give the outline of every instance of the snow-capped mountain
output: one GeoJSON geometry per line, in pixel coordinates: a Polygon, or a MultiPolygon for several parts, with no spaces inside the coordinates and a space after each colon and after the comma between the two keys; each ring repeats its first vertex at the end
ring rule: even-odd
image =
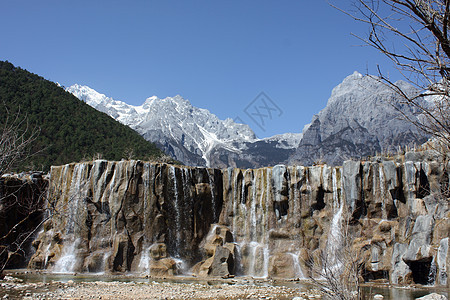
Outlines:
{"type": "MultiPolygon", "coordinates": [[[[398,146],[402,146],[421,143],[427,138],[410,122],[401,117],[402,113],[412,119],[420,115],[420,111],[406,104],[402,104],[398,95],[374,76],[364,76],[355,72],[334,88],[325,108],[312,118],[311,123],[305,126],[302,133],[289,133],[258,140],[249,126],[236,123],[231,119],[221,120],[207,110],[192,106],[190,102],[178,96],[161,99],[155,96],[148,98],[141,106],[134,106],[105,96],[86,86],[73,85],[66,90],[95,108],[106,113],[115,119],[133,128],[148,140],[154,142],[164,151],[185,164],[196,166],[253,168],[276,165],[282,163],[310,165],[316,162],[325,162],[335,166],[350,158],[359,158],[385,151],[395,151],[398,146]]],[[[416,89],[404,82],[396,83],[410,93],[414,93],[416,89]]]]}
{"type": "MultiPolygon", "coordinates": [[[[427,139],[413,124],[402,117],[402,113],[412,120],[420,115],[420,111],[409,105],[402,103],[399,95],[391,88],[373,76],[365,76],[355,71],[353,74],[345,78],[342,83],[334,88],[325,108],[314,116],[310,125],[305,127],[303,137],[294,155],[290,157],[289,162],[309,165],[315,162],[325,162],[329,164],[341,164],[344,160],[354,157],[363,157],[382,152],[396,151],[399,146],[403,146],[422,143],[427,139]]],[[[416,93],[414,87],[404,82],[400,81],[395,83],[408,93],[416,93]]]]}
{"type": "Polygon", "coordinates": [[[161,99],[155,96],[148,98],[141,106],[133,106],[121,101],[115,100],[88,87],[76,84],[66,89],[66,90],[93,107],[109,115],[120,122],[133,128],[148,140],[154,142],[174,158],[190,165],[202,165],[218,167],[233,166],[263,166],[263,164],[277,164],[271,158],[267,158],[264,152],[272,152],[272,148],[279,149],[286,153],[283,157],[287,160],[287,154],[293,151],[301,140],[301,134],[287,134],[261,140],[257,139],[254,133],[248,125],[235,123],[232,119],[221,120],[215,115],[206,110],[192,106],[190,102],[178,96],[161,99]],[[251,153],[251,149],[257,147],[259,151],[256,156],[251,153]]]}

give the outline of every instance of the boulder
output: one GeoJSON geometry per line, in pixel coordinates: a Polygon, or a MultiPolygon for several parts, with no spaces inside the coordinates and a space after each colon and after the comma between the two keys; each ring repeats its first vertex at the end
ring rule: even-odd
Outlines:
{"type": "Polygon", "coordinates": [[[151,259],[155,260],[154,261],[166,258],[167,256],[167,248],[165,244],[163,243],[156,243],[151,246],[149,250],[151,259]]]}
{"type": "Polygon", "coordinates": [[[196,264],[191,271],[201,277],[211,276],[218,277],[228,277],[236,274],[236,246],[233,242],[233,237],[229,228],[222,225],[212,224],[210,231],[201,245],[203,249],[204,260],[196,264]]]}
{"type": "Polygon", "coordinates": [[[391,270],[390,279],[393,284],[408,284],[412,283],[412,272],[408,265],[404,262],[402,258],[408,247],[406,244],[396,243],[393,248],[393,252],[391,262],[391,270]]]}
{"type": "Polygon", "coordinates": [[[209,275],[214,276],[226,277],[235,274],[235,266],[234,253],[229,248],[222,246],[217,246],[214,253],[213,260],[210,266],[210,270],[209,275]]]}
{"type": "Polygon", "coordinates": [[[434,222],[433,216],[428,215],[426,216],[418,216],[415,223],[413,228],[411,240],[409,244],[406,252],[402,259],[406,262],[417,261],[427,259],[431,259],[430,254],[431,246],[430,246],[432,230],[433,230],[434,222]]]}
{"type": "Polygon", "coordinates": [[[443,295],[435,293],[430,293],[432,294],[429,294],[419,298],[416,298],[416,300],[447,300],[447,297],[443,295]]]}
{"type": "Polygon", "coordinates": [[[178,261],[170,257],[168,257],[166,244],[162,243],[156,243],[151,246],[149,250],[150,257],[149,266],[149,272],[151,276],[159,277],[172,276],[180,274],[179,273],[178,261]]]}
{"type": "Polygon", "coordinates": [[[163,258],[163,259],[151,261],[150,265],[149,270],[151,276],[160,277],[162,277],[178,275],[178,271],[177,262],[175,259],[171,258],[163,258]]]}

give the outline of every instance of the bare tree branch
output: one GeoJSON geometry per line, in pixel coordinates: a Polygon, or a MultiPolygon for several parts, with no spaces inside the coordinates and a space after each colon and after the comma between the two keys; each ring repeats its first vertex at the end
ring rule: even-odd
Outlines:
{"type": "Polygon", "coordinates": [[[362,265],[360,261],[360,252],[353,248],[352,238],[349,233],[349,228],[350,224],[348,218],[340,226],[341,230],[333,236],[330,231],[327,244],[325,248],[317,250],[315,257],[311,257],[306,263],[309,269],[309,277],[313,284],[320,289],[325,296],[324,299],[354,300],[359,299],[361,295],[360,290],[360,281],[362,270],[362,265]]]}
{"type": "Polygon", "coordinates": [[[12,171],[12,169],[17,163],[26,159],[31,155],[27,151],[36,139],[39,134],[39,129],[30,127],[27,116],[21,114],[20,110],[16,113],[11,113],[5,105],[4,106],[6,113],[5,119],[0,126],[0,176],[9,171],[12,171]]]}
{"type": "Polygon", "coordinates": [[[413,118],[398,110],[401,115],[427,134],[436,136],[450,146],[450,95],[449,91],[450,73],[450,41],[449,37],[450,17],[450,0],[353,0],[355,10],[350,12],[331,5],[356,20],[368,25],[369,31],[366,37],[353,34],[366,45],[373,47],[390,59],[407,82],[414,86],[418,92],[414,94],[408,93],[405,88],[384,75],[378,65],[378,79],[394,90],[402,99],[401,103],[409,105],[422,115],[418,118],[413,118]]]}
{"type": "Polygon", "coordinates": [[[44,198],[46,185],[42,180],[42,176],[38,179],[29,174],[28,178],[9,175],[11,176],[3,176],[7,173],[12,172],[17,165],[25,160],[32,154],[30,150],[33,143],[39,134],[39,130],[30,126],[27,116],[22,114],[19,109],[16,113],[11,112],[6,104],[3,104],[5,114],[0,122],[0,220],[2,224],[0,231],[0,278],[4,270],[8,265],[13,257],[19,256],[23,257],[26,252],[25,245],[29,245],[31,238],[42,223],[42,218],[44,211],[44,198]]]}

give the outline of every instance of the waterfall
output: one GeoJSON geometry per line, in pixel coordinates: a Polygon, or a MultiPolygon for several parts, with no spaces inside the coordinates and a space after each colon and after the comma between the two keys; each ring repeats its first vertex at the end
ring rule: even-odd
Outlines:
{"type": "Polygon", "coordinates": [[[229,170],[229,180],[233,193],[233,200],[232,198],[233,204],[233,210],[232,229],[233,233],[236,232],[236,221],[239,215],[238,214],[238,188],[237,190],[238,184],[238,175],[239,173],[237,171],[233,179],[233,182],[231,182],[231,178],[232,178],[233,173],[230,168],[229,170]]]}
{"type": "Polygon", "coordinates": [[[61,256],[55,264],[53,272],[58,273],[73,273],[76,266],[78,249],[80,245],[80,239],[77,237],[79,224],[77,218],[79,218],[80,214],[79,208],[82,201],[86,198],[87,194],[88,184],[85,180],[87,169],[87,165],[83,163],[75,164],[67,202],[67,207],[64,212],[67,218],[66,229],[64,245],[61,256]]]}
{"type": "Polygon", "coordinates": [[[150,185],[151,169],[151,165],[147,164],[144,164],[144,171],[142,175],[143,179],[143,187],[144,185],[143,194],[143,230],[144,232],[140,260],[138,266],[138,270],[143,273],[149,273],[150,269],[149,262],[150,258],[149,253],[151,245],[146,233],[148,224],[148,204],[150,200],[150,185]]]}
{"type": "Polygon", "coordinates": [[[212,177],[209,171],[209,169],[206,169],[207,175],[208,173],[208,178],[210,187],[211,197],[212,197],[213,223],[217,222],[217,218],[216,211],[217,207],[216,206],[215,189],[215,185],[214,178],[215,180],[214,174],[214,170],[211,171],[213,172],[212,177]]]}
{"type": "MultiPolygon", "coordinates": [[[[48,258],[48,257],[50,253],[50,248],[52,244],[51,241],[48,241],[48,243],[45,248],[44,251],[44,262],[42,268],[45,269],[47,268],[48,258]]],[[[48,231],[47,235],[53,237],[53,229],[52,229],[48,231]]],[[[43,233],[38,233],[41,234],[43,233]]]]}
{"type": "Polygon", "coordinates": [[[249,243],[250,253],[249,273],[250,276],[255,277],[256,277],[256,265],[255,267],[257,256],[257,252],[256,252],[259,246],[260,246],[258,242],[253,241],[249,243]]]}
{"type": "Polygon", "coordinates": [[[246,221],[247,217],[247,205],[246,207],[247,202],[245,190],[245,174],[250,170],[245,170],[243,174],[241,190],[241,199],[239,207],[242,212],[240,215],[243,219],[244,222],[240,224],[242,224],[242,230],[246,239],[247,239],[249,235],[247,233],[248,226],[247,225],[248,222],[246,221]]]}
{"type": "Polygon", "coordinates": [[[74,272],[74,268],[76,265],[77,258],[76,251],[80,243],[80,239],[75,239],[73,242],[66,246],[64,246],[63,251],[61,257],[56,263],[53,270],[54,273],[72,273],[74,272]]]}
{"type": "Polygon", "coordinates": [[[175,168],[174,166],[170,166],[170,170],[172,175],[173,183],[173,190],[174,194],[173,205],[175,216],[175,257],[179,258],[179,252],[181,237],[181,215],[179,205],[179,200],[178,187],[175,168]]]}
{"type": "Polygon", "coordinates": [[[294,179],[293,192],[294,200],[293,198],[294,205],[292,217],[297,218],[300,214],[299,208],[301,199],[300,198],[300,192],[298,184],[298,174],[299,170],[298,167],[294,167],[293,166],[292,171],[294,175],[294,179]]]}
{"type": "Polygon", "coordinates": [[[252,196],[248,198],[251,213],[244,215],[244,222],[249,224],[245,236],[245,240],[241,245],[241,247],[246,247],[248,255],[247,260],[247,274],[253,277],[264,278],[268,276],[269,253],[268,238],[268,219],[270,183],[270,169],[259,169],[253,171],[251,190],[248,194],[252,196]]]}
{"type": "Polygon", "coordinates": [[[263,237],[264,239],[263,244],[264,242],[264,262],[263,277],[268,277],[269,273],[268,271],[269,267],[269,258],[270,254],[268,242],[269,224],[270,199],[271,191],[270,189],[271,185],[271,181],[270,180],[272,176],[272,169],[268,168],[266,170],[266,180],[265,187],[266,185],[265,194],[265,208],[263,218],[264,222],[262,227],[264,231],[263,237]]]}
{"type": "Polygon", "coordinates": [[[387,215],[385,207],[385,178],[382,164],[379,164],[379,178],[380,192],[380,196],[382,203],[382,211],[381,209],[383,219],[387,219],[387,215]]]}
{"type": "Polygon", "coordinates": [[[306,278],[303,273],[301,269],[299,261],[299,257],[298,254],[292,253],[288,253],[290,256],[291,254],[294,264],[295,277],[298,278],[304,279],[306,278]]]}
{"type": "Polygon", "coordinates": [[[343,211],[344,203],[340,198],[340,194],[339,192],[341,189],[342,180],[340,180],[340,184],[338,187],[338,174],[340,176],[340,170],[337,168],[333,168],[332,176],[333,192],[333,209],[334,213],[330,227],[329,236],[327,244],[327,255],[326,255],[328,262],[326,263],[333,268],[340,269],[340,263],[337,256],[340,253],[342,244],[342,215],[343,211]]]}
{"type": "Polygon", "coordinates": [[[257,227],[256,213],[257,215],[256,208],[257,210],[256,201],[257,197],[256,182],[257,174],[254,174],[252,181],[252,191],[251,195],[252,195],[251,201],[250,218],[250,222],[249,235],[251,243],[253,242],[257,242],[257,230],[256,225],[257,227]]]}
{"type": "Polygon", "coordinates": [[[436,256],[433,256],[433,258],[431,262],[430,268],[428,276],[428,282],[427,284],[431,286],[434,286],[436,281],[437,269],[436,261],[435,260],[436,256]]]}
{"type": "Polygon", "coordinates": [[[151,245],[149,247],[147,243],[145,243],[142,248],[141,258],[140,259],[138,267],[138,270],[143,273],[149,273],[150,269],[150,258],[149,253],[151,245]]]}

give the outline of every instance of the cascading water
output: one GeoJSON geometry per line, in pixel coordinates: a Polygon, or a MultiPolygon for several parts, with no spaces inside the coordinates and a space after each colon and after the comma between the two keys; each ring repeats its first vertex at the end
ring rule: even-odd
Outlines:
{"type": "Polygon", "coordinates": [[[249,223],[248,229],[244,243],[242,243],[241,247],[246,247],[248,254],[248,276],[264,278],[268,276],[269,251],[268,240],[268,232],[267,228],[268,224],[268,214],[270,178],[269,169],[258,169],[253,172],[251,191],[249,199],[250,203],[250,214],[245,216],[245,223],[249,223]]]}
{"type": "Polygon", "coordinates": [[[60,258],[56,263],[53,270],[54,273],[70,273],[74,272],[74,268],[76,264],[77,257],[76,250],[78,248],[80,241],[80,239],[76,239],[68,245],[64,246],[63,253],[60,258]]]}
{"type": "MultiPolygon", "coordinates": [[[[292,199],[293,205],[293,209],[292,213],[290,217],[295,222],[300,222],[299,218],[301,213],[300,208],[301,199],[300,192],[300,186],[299,182],[303,177],[304,168],[300,166],[289,167],[289,175],[290,173],[293,180],[292,185],[293,192],[292,190],[293,201],[292,199]]],[[[294,275],[296,278],[300,278],[304,279],[305,277],[301,268],[299,258],[299,253],[293,252],[288,252],[289,255],[291,255],[294,267],[294,275]]]]}
{"type": "Polygon", "coordinates": [[[306,278],[303,273],[301,269],[299,259],[299,255],[295,253],[287,253],[289,254],[293,257],[292,258],[294,265],[294,273],[296,278],[304,279],[306,278]]]}
{"type": "MultiPolygon", "coordinates": [[[[433,221],[423,223],[434,236],[429,245],[437,250],[435,238],[440,232],[433,233],[446,208],[437,207],[443,211],[430,212],[428,198],[410,200],[421,186],[416,174],[416,166],[411,162],[400,169],[401,163],[347,162],[341,169],[324,166],[304,167],[277,167],[252,170],[229,169],[221,171],[206,169],[153,164],[155,169],[149,176],[147,162],[116,162],[97,161],[53,167],[49,184],[49,197],[58,211],[46,225],[35,244],[38,248],[30,263],[31,268],[53,268],[57,272],[96,272],[100,270],[116,272],[159,272],[174,255],[192,266],[207,258],[202,253],[202,243],[214,216],[221,226],[231,227],[233,240],[240,246],[233,250],[234,263],[242,267],[242,274],[257,277],[303,277],[300,271],[306,271],[303,259],[317,258],[323,248],[328,252],[332,269],[339,269],[339,262],[335,255],[345,249],[343,216],[347,212],[354,216],[359,205],[367,204],[367,218],[374,219],[351,226],[354,236],[361,232],[362,243],[378,246],[380,237],[385,241],[392,241],[392,246],[385,243],[381,251],[371,251],[380,257],[392,254],[392,259],[373,260],[377,265],[368,270],[370,276],[386,276],[379,270],[389,270],[389,278],[393,283],[404,282],[407,268],[405,257],[416,245],[407,241],[401,244],[397,233],[413,234],[411,223],[403,225],[396,216],[389,214],[392,189],[407,196],[405,202],[395,201],[396,208],[402,215],[415,217],[418,208],[411,205],[423,203],[423,213],[433,214],[433,221]],[[161,247],[161,252],[149,251],[150,246],[161,247]],[[403,179],[400,175],[407,171],[413,175],[403,179]],[[210,212],[211,204],[219,206],[214,212],[210,212]],[[388,215],[390,221],[379,222],[388,215]]],[[[425,268],[432,259],[430,274],[421,274],[421,279],[439,285],[446,284],[447,276],[445,264],[448,246],[448,238],[441,244],[436,257],[426,257],[425,268]]],[[[436,177],[441,171],[431,164],[421,180],[430,180],[430,187],[440,188],[436,177]]],[[[371,249],[361,249],[366,256],[371,249]]],[[[176,273],[172,263],[170,269],[176,273]]]]}
{"type": "MultiPolygon", "coordinates": [[[[46,269],[47,267],[48,261],[48,257],[50,253],[50,248],[52,244],[53,243],[49,242],[48,243],[45,248],[44,253],[44,259],[43,268],[46,269]]],[[[50,230],[48,233],[49,236],[53,236],[53,230],[50,230]]]]}
{"type": "Polygon", "coordinates": [[[174,194],[173,205],[175,216],[175,249],[175,257],[179,258],[179,253],[181,238],[181,214],[179,206],[179,197],[177,180],[175,168],[174,166],[170,166],[170,171],[172,175],[173,183],[173,190],[174,194]]]}
{"type": "Polygon", "coordinates": [[[378,165],[379,175],[379,183],[380,195],[382,203],[382,217],[383,219],[387,219],[386,211],[385,206],[385,196],[386,198],[385,191],[385,178],[382,164],[380,164],[378,165]]]}
{"type": "Polygon", "coordinates": [[[340,197],[340,192],[342,188],[342,181],[341,179],[338,186],[338,176],[340,179],[340,169],[334,168],[332,173],[333,195],[333,207],[334,215],[330,227],[329,236],[327,244],[327,265],[333,269],[337,271],[341,268],[340,262],[337,256],[340,253],[342,244],[342,215],[343,211],[344,203],[340,197]]]}
{"type": "Polygon", "coordinates": [[[241,200],[239,204],[239,209],[240,211],[239,216],[243,218],[244,222],[241,222],[242,226],[242,230],[246,239],[248,238],[247,229],[248,231],[247,220],[247,205],[246,207],[247,201],[246,188],[246,184],[245,180],[247,172],[249,172],[249,170],[245,170],[243,174],[241,189],[241,200]]]}
{"type": "Polygon", "coordinates": [[[294,204],[294,216],[292,217],[296,217],[296,215],[299,215],[300,197],[300,190],[298,186],[298,171],[299,173],[298,167],[294,167],[293,169],[292,167],[292,172],[294,175],[294,184],[293,188],[294,198],[293,200],[294,204]]]}
{"type": "MultiPolygon", "coordinates": [[[[143,181],[143,197],[144,195],[143,202],[143,229],[145,234],[148,222],[149,215],[148,217],[148,204],[150,200],[150,194],[149,196],[150,186],[150,178],[152,171],[150,164],[144,164],[144,171],[142,176],[144,180],[143,181]]],[[[150,268],[150,257],[149,255],[151,244],[146,234],[143,235],[144,240],[142,244],[142,250],[140,259],[138,267],[138,270],[143,273],[149,273],[150,268]]],[[[154,165],[153,168],[154,170],[154,165]]]]}
{"type": "Polygon", "coordinates": [[[437,269],[436,261],[434,256],[431,262],[430,268],[428,276],[428,282],[427,284],[431,286],[434,286],[436,281],[437,269]]]}
{"type": "Polygon", "coordinates": [[[257,193],[256,186],[256,182],[257,174],[254,174],[252,181],[252,191],[251,195],[252,195],[251,201],[250,218],[249,236],[251,242],[256,242],[257,240],[257,227],[256,229],[257,223],[256,217],[257,213],[257,209],[256,202],[257,196],[256,191],[257,193]]]}
{"type": "Polygon", "coordinates": [[[216,211],[217,207],[216,206],[215,187],[214,172],[214,170],[212,170],[213,174],[211,175],[209,169],[206,169],[207,175],[208,173],[208,177],[210,188],[212,201],[213,215],[213,222],[217,222],[217,218],[216,211]]]}
{"type": "Polygon", "coordinates": [[[229,168],[228,171],[230,184],[233,191],[233,199],[232,197],[233,209],[232,228],[231,228],[234,234],[236,231],[236,221],[238,217],[238,205],[239,201],[238,196],[238,173],[234,176],[233,181],[232,180],[231,182],[233,173],[231,168],[229,168]]]}
{"type": "Polygon", "coordinates": [[[263,252],[264,256],[264,260],[263,277],[268,277],[269,273],[269,258],[270,254],[268,242],[269,224],[270,199],[270,194],[271,196],[270,189],[271,185],[270,182],[272,175],[272,169],[267,168],[266,171],[266,178],[265,187],[266,185],[265,194],[265,208],[263,211],[263,221],[262,227],[264,231],[263,236],[264,251],[263,252]]]}
{"type": "Polygon", "coordinates": [[[67,215],[66,234],[65,233],[66,239],[64,243],[64,247],[60,259],[55,264],[53,271],[56,273],[70,273],[74,271],[78,257],[77,257],[80,240],[77,236],[77,228],[79,225],[76,218],[79,216],[79,210],[80,202],[84,200],[87,195],[87,182],[85,179],[85,172],[87,172],[87,164],[76,164],[74,170],[68,198],[67,207],[65,214],[67,215]]]}
{"type": "Polygon", "coordinates": [[[257,210],[256,203],[256,182],[257,174],[253,174],[252,183],[251,187],[252,187],[251,197],[250,202],[251,200],[250,217],[250,226],[248,226],[249,231],[247,235],[249,239],[248,244],[249,249],[250,247],[250,262],[249,275],[253,276],[257,276],[256,267],[257,251],[261,246],[257,239],[257,231],[256,224],[257,226],[256,213],[257,215],[256,208],[257,210]]]}

